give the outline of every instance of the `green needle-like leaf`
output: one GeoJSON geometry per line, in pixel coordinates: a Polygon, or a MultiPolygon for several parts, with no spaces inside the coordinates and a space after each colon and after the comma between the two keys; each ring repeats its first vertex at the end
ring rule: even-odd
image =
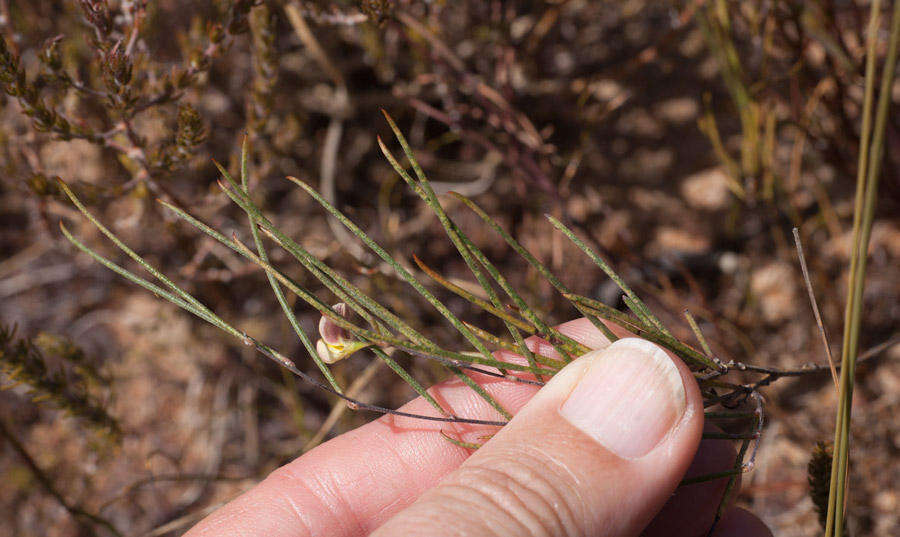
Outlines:
{"type": "Polygon", "coordinates": [[[712,351],[698,324],[691,313],[685,308],[684,314],[699,343],[708,357],[713,358],[714,356],[712,351]]]}
{"type": "MultiPolygon", "coordinates": [[[[340,222],[352,233],[358,237],[377,255],[392,267],[396,273],[415,289],[421,295],[440,313],[481,353],[487,357],[491,356],[490,352],[478,338],[468,330],[456,316],[415,278],[412,274],[395,260],[379,245],[357,226],[313,189],[298,179],[289,176],[290,180],[302,188],[340,222]]],[[[501,406],[492,398],[492,406],[501,406]]]]}
{"type": "Polygon", "coordinates": [[[634,303],[638,305],[641,311],[634,311],[634,313],[640,317],[645,315],[654,320],[653,325],[662,326],[662,323],[652,315],[640,299],[601,256],[591,248],[584,243],[574,232],[551,215],[545,215],[552,225],[559,230],[594,261],[613,281],[634,303]]]}
{"type": "MultiPolygon", "coordinates": [[[[540,261],[517,241],[501,226],[475,203],[467,197],[455,192],[449,193],[462,202],[474,212],[503,238],[505,242],[534,268],[564,296],[570,293],[569,289],[540,261]]],[[[619,338],[603,323],[593,315],[581,308],[576,304],[572,304],[586,317],[611,341],[615,341],[619,338]]]]}
{"type": "Polygon", "coordinates": [[[463,288],[451,282],[442,276],[436,271],[426,264],[414,254],[413,259],[417,266],[427,275],[443,287],[471,303],[501,319],[514,325],[515,327],[533,334],[537,329],[526,321],[503,310],[484,300],[463,288]]]}
{"type": "MultiPolygon", "coordinates": [[[[426,202],[436,215],[447,235],[480,285],[487,295],[495,308],[501,308],[502,305],[496,292],[473,258],[470,250],[462,240],[462,233],[452,222],[444,210],[402,133],[387,113],[382,110],[410,162],[419,180],[417,185],[399,164],[379,137],[378,142],[382,152],[398,173],[417,194],[426,202]]],[[[520,354],[526,357],[533,369],[533,373],[540,379],[539,369],[531,351],[525,344],[520,332],[514,324],[504,320],[504,324],[518,345],[520,354]]]]}
{"type": "MultiPolygon", "coordinates": [[[[318,354],[314,345],[301,326],[276,279],[272,274],[266,273],[267,279],[284,314],[287,318],[291,326],[312,359],[329,383],[335,390],[342,391],[330,368],[324,362],[318,354]]],[[[241,159],[241,184],[244,191],[249,197],[249,168],[248,163],[249,145],[248,138],[245,136],[242,146],[241,159]]],[[[250,221],[250,230],[260,258],[263,262],[268,262],[268,257],[259,233],[255,217],[248,210],[247,214],[250,221]]]]}

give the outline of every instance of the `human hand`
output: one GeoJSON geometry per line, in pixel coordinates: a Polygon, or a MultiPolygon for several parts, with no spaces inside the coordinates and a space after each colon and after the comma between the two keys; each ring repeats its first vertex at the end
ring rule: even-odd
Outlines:
{"type": "MultiPolygon", "coordinates": [[[[476,374],[472,377],[516,416],[504,428],[431,422],[389,415],[335,438],[272,473],[263,482],[206,518],[188,533],[188,537],[299,537],[317,535],[344,537],[367,535],[388,536],[502,535],[507,536],[603,535],[612,537],[674,535],[688,537],[706,535],[724,489],[726,479],[677,488],[682,478],[728,469],[733,461],[733,450],[725,441],[701,440],[704,413],[699,389],[686,366],[657,346],[631,337],[612,344],[584,318],[560,325],[560,331],[594,350],[569,364],[538,391],[538,387],[476,374]],[[465,441],[475,442],[497,432],[476,452],[449,443],[439,434],[442,430],[465,441]]],[[[429,392],[444,406],[461,416],[497,419],[496,412],[457,379],[434,386],[429,392]]],[[[716,527],[716,537],[771,537],[771,533],[759,519],[744,510],[730,509],[716,527]]],[[[402,407],[404,411],[426,415],[434,411],[421,397],[402,407]]],[[[539,338],[528,339],[530,349],[553,357],[553,348],[539,338]]],[[[501,351],[502,360],[515,360],[515,355],[501,351]]],[[[615,326],[616,335],[629,336],[615,326]]]]}

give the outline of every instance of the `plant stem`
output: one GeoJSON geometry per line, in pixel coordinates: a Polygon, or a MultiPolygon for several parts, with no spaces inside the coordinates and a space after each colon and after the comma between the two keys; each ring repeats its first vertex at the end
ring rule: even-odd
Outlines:
{"type": "Polygon", "coordinates": [[[882,73],[879,98],[871,146],[867,145],[869,137],[868,127],[871,120],[871,108],[874,95],[874,56],[880,1],[874,0],[870,19],[867,51],[866,86],[854,215],[854,236],[842,348],[842,366],[840,383],[839,404],[836,420],[835,441],[825,533],[826,537],[841,537],[844,532],[844,515],[846,499],[852,400],[855,370],[861,324],[862,303],[868,247],[877,196],[880,168],[884,147],[884,140],[900,35],[900,2],[894,2],[888,50],[882,73]]]}

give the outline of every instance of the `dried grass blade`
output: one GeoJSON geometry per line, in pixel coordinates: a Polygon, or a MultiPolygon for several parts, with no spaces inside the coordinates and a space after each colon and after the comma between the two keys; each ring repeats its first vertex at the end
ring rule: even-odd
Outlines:
{"type": "Polygon", "coordinates": [[[835,387],[836,391],[839,387],[839,382],[833,355],[829,344],[828,337],[820,312],[811,281],[798,228],[794,227],[792,231],[804,281],[807,290],[814,316],[820,335],[835,387]]]}

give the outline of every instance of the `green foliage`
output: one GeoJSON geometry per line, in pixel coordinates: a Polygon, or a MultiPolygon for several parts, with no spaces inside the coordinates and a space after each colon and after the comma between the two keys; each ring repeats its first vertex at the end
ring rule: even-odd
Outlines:
{"type": "MultiPolygon", "coordinates": [[[[513,338],[511,342],[485,329],[459,319],[397,259],[311,187],[293,177],[288,179],[304,190],[436,309],[471,347],[468,351],[443,348],[314,256],[270,221],[249,195],[249,145],[245,142],[241,158],[241,182],[237,181],[220,165],[222,191],[248,214],[256,254],[235,236],[227,237],[181,209],[163,201],[174,214],[262,268],[270,284],[296,334],[329,384],[324,384],[303,373],[290,358],[230,325],[134,252],[100,223],[63,182],[62,188],[80,210],[111,241],[169,289],[161,288],[103,257],[73,237],[64,226],[63,232],[74,245],[117,273],[234,336],[307,381],[344,399],[353,408],[440,421],[500,425],[505,422],[453,415],[430,396],[418,382],[390,356],[396,350],[438,362],[467,385],[505,420],[511,415],[471,378],[471,373],[501,377],[511,381],[542,385],[543,379],[556,373],[568,360],[589,350],[551,327],[549,319],[531,307],[446,212],[401,132],[389,116],[388,120],[414,172],[414,179],[382,143],[382,150],[396,171],[433,211],[488,298],[488,302],[454,285],[418,260],[419,266],[435,281],[502,321],[513,338]],[[283,291],[289,291],[321,314],[320,335],[334,345],[333,337],[321,330],[343,330],[341,349],[369,349],[436,409],[437,415],[412,415],[364,403],[346,395],[328,365],[349,354],[323,353],[302,330],[283,291]],[[344,304],[337,310],[273,265],[264,245],[263,235],[277,243],[344,304]],[[555,346],[560,358],[537,355],[525,345],[522,332],[543,338],[555,346]],[[528,365],[495,358],[493,350],[515,350],[528,358],[528,365]],[[367,328],[350,320],[345,312],[352,311],[368,324],[367,328]],[[512,307],[500,301],[496,285],[513,301],[512,307]]],[[[704,350],[698,350],[675,338],[609,264],[562,222],[549,216],[550,222],[583,251],[620,287],[632,315],[573,293],[534,256],[468,198],[457,196],[564,296],[575,309],[612,334],[605,322],[615,323],[663,346],[692,366],[709,405],[731,409],[749,404],[752,412],[709,412],[708,419],[739,420],[748,426],[735,433],[705,433],[705,438],[741,441],[733,470],[693,479],[689,483],[728,476],[728,492],[734,487],[737,475],[752,466],[763,423],[762,403],[756,388],[793,373],[717,359],[691,316],[687,316],[704,350]],[[733,369],[764,375],[757,384],[734,384],[721,379],[733,369]]],[[[453,444],[476,447],[448,438],[453,444]]],[[[719,508],[719,517],[727,502],[725,498],[719,508]]]]}

